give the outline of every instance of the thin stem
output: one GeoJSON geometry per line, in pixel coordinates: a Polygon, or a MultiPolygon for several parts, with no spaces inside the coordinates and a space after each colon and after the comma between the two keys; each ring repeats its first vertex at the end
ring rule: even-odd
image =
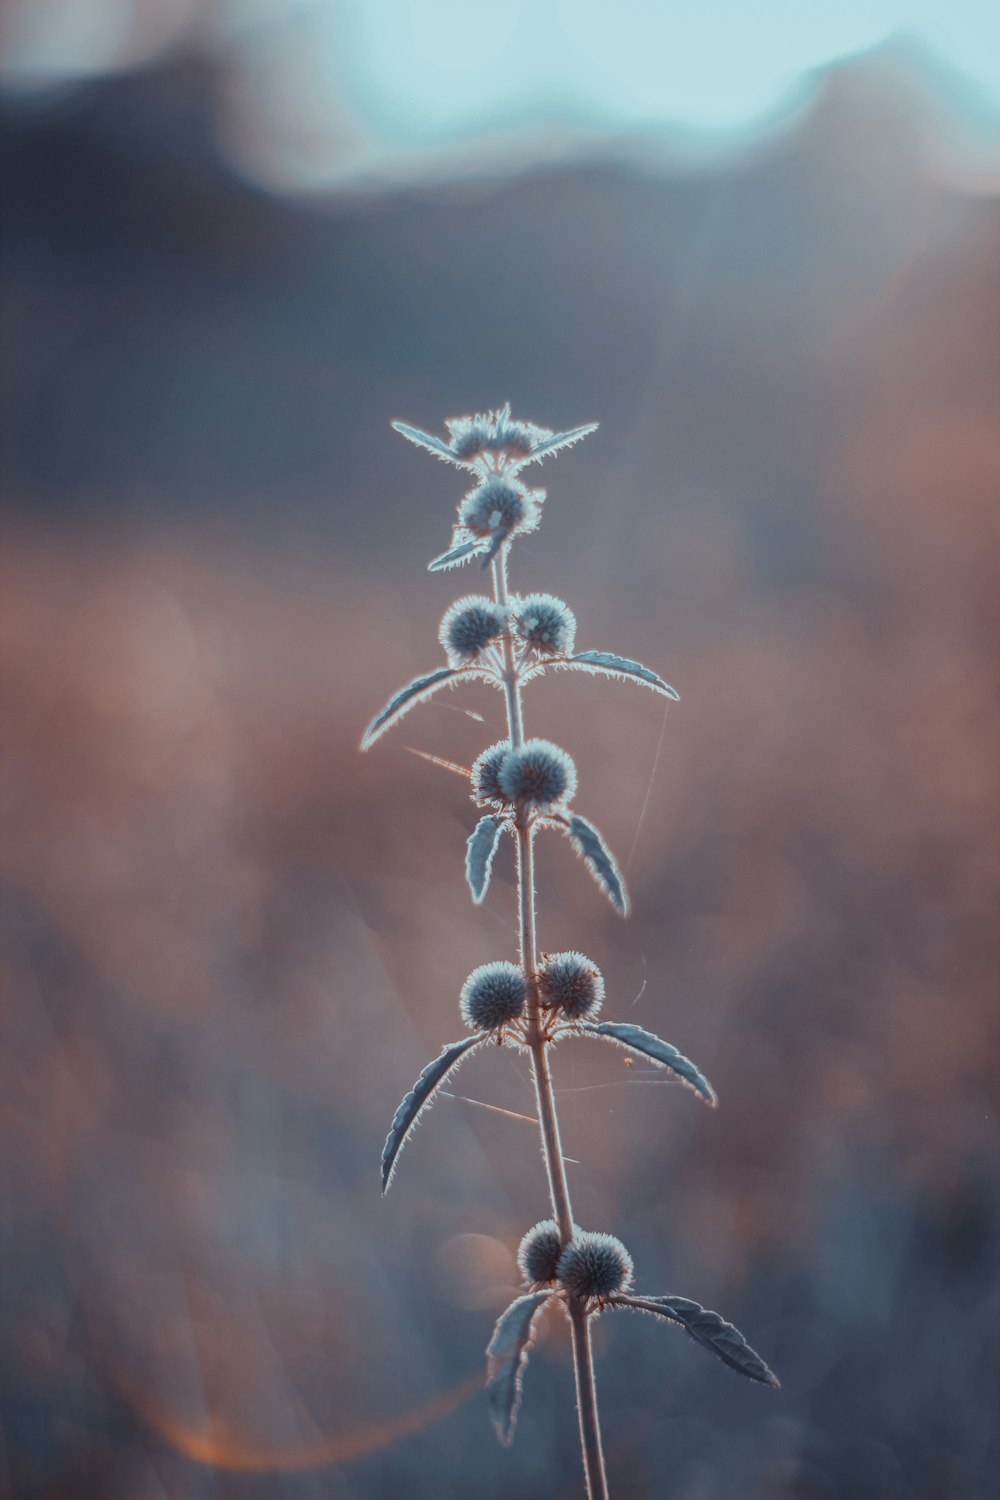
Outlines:
{"type": "MultiPolygon", "coordinates": [[[[510,634],[506,632],[502,639],[503,673],[509,736],[513,748],[518,748],[524,741],[524,734],[519,681],[510,634]]],[[[507,545],[501,548],[499,556],[491,563],[495,600],[505,611],[509,606],[509,598],[507,578],[507,545]]]]}
{"type": "MultiPolygon", "coordinates": [[[[516,822],[520,961],[529,985],[527,1038],[531,1053],[535,1093],[552,1209],[564,1245],[573,1237],[573,1217],[562,1152],[554,1092],[548,1061],[548,1041],[542,1025],[537,983],[537,945],[535,916],[534,833],[530,816],[517,813],[516,822]]],[[[569,1307],[582,1453],[589,1500],[609,1500],[602,1450],[592,1350],[586,1307],[572,1298],[569,1307]]],[[[525,743],[520,683],[509,632],[503,638],[503,671],[509,738],[514,749],[525,743]]],[[[506,544],[491,565],[495,599],[503,608],[509,607],[506,544]]]]}
{"type": "Polygon", "coordinates": [[[542,1027],[536,979],[537,959],[534,905],[535,888],[534,873],[533,829],[519,825],[517,829],[520,954],[522,967],[529,980],[527,1034],[531,1050],[537,1109],[542,1133],[543,1152],[554,1215],[564,1244],[573,1236],[573,1218],[561,1144],[552,1081],[548,1063],[547,1044],[542,1027]]]}
{"type": "Polygon", "coordinates": [[[603,1455],[595,1385],[589,1321],[587,1310],[577,1299],[571,1299],[569,1309],[571,1323],[575,1377],[581,1440],[586,1480],[590,1500],[608,1500],[609,1493],[603,1455]]]}

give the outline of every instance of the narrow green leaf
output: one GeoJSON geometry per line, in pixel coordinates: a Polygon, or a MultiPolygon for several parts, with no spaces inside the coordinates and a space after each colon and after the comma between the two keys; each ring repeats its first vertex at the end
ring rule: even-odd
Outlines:
{"type": "Polygon", "coordinates": [[[480,904],[488,891],[494,858],[504,828],[504,819],[487,814],[478,823],[467,843],[466,876],[475,903],[480,904]]]}
{"type": "Polygon", "coordinates": [[[635,661],[606,652],[586,651],[567,659],[564,665],[613,677],[632,678],[666,695],[674,701],[679,701],[679,694],[652,670],[635,661]]]}
{"type": "Polygon", "coordinates": [[[360,748],[366,750],[409,709],[433,694],[441,686],[458,676],[461,670],[446,667],[417,678],[396,693],[368,726],[362,738],[360,748]]]}
{"type": "Polygon", "coordinates": [[[692,1337],[726,1364],[749,1379],[777,1388],[781,1383],[739,1331],[719,1315],[688,1299],[674,1296],[648,1297],[617,1294],[608,1300],[614,1305],[627,1307],[659,1316],[682,1325],[692,1337]]]}
{"type": "Polygon", "coordinates": [[[590,423],[565,432],[553,435],[536,446],[529,455],[517,461],[512,467],[519,469],[530,463],[538,461],[555,452],[573,445],[598,429],[599,423],[590,423]]]}
{"type": "Polygon", "coordinates": [[[458,566],[469,560],[482,549],[483,543],[479,540],[460,544],[433,560],[428,566],[428,571],[442,571],[458,566]]]}
{"type": "Polygon", "coordinates": [[[392,1178],[395,1161],[402,1146],[418,1115],[434,1091],[449,1072],[469,1051],[483,1041],[482,1035],[473,1035],[449,1046],[422,1071],[414,1086],[402,1101],[395,1114],[382,1154],[382,1192],[386,1192],[392,1178]]]}
{"type": "Polygon", "coordinates": [[[584,860],[597,882],[605,892],[614,908],[623,916],[628,915],[628,898],[624,883],[614,859],[597,828],[582,816],[574,815],[569,818],[568,833],[574,848],[584,860]]]}
{"type": "Polygon", "coordinates": [[[448,445],[438,438],[413,427],[403,422],[393,421],[390,426],[414,444],[425,449],[439,459],[461,467],[465,466],[456,457],[448,445]]]}
{"type": "Polygon", "coordinates": [[[534,1318],[539,1309],[552,1294],[551,1290],[543,1290],[522,1296],[513,1302],[498,1319],[488,1349],[487,1393],[491,1419],[501,1443],[508,1447],[513,1439],[521,1396],[524,1372],[534,1333],[534,1318]]]}
{"type": "Polygon", "coordinates": [[[718,1103],[716,1093],[699,1069],[677,1049],[654,1034],[634,1024],[607,1022],[581,1022],[578,1028],[582,1034],[604,1037],[671,1069],[682,1081],[713,1107],[718,1103]]]}

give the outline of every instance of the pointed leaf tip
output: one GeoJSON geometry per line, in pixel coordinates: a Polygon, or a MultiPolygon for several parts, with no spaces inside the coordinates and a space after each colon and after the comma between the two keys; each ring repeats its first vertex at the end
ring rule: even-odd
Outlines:
{"type": "Polygon", "coordinates": [[[418,702],[429,696],[446,682],[460,675],[461,669],[446,667],[417,678],[398,691],[368,726],[360,742],[360,747],[363,751],[369,749],[373,743],[406,712],[418,702]]]}
{"type": "Polygon", "coordinates": [[[634,1024],[607,1022],[583,1022],[578,1025],[581,1034],[602,1037],[650,1058],[654,1061],[671,1069],[682,1081],[713,1108],[718,1104],[717,1095],[708,1081],[696,1066],[677,1049],[654,1034],[634,1024]]]}
{"type": "Polygon", "coordinates": [[[624,917],[628,914],[629,906],[626,888],[615,861],[597,828],[584,818],[574,814],[569,820],[568,833],[574,848],[588,866],[594,878],[605,892],[613,907],[624,917]]]}
{"type": "Polygon", "coordinates": [[[399,421],[392,421],[391,427],[411,442],[424,449],[443,461],[462,466],[448,445],[438,438],[421,430],[399,421]]]}
{"type": "Polygon", "coordinates": [[[565,665],[611,677],[630,678],[645,685],[675,701],[679,701],[679,694],[657,674],[640,663],[608,652],[586,651],[577,654],[567,660],[565,665]]]}
{"type": "Polygon", "coordinates": [[[482,544],[479,540],[461,544],[436,558],[428,566],[428,571],[441,571],[457,567],[468,561],[481,550],[482,544]]]}
{"type": "Polygon", "coordinates": [[[449,1071],[472,1049],[483,1041],[482,1035],[473,1035],[445,1048],[443,1052],[423,1069],[412,1089],[405,1096],[397,1110],[383,1149],[381,1167],[382,1192],[384,1196],[391,1182],[396,1159],[421,1110],[449,1071]]]}
{"type": "Polygon", "coordinates": [[[598,429],[599,423],[589,423],[562,433],[555,434],[540,442],[526,457],[517,464],[518,468],[542,459],[551,454],[573,445],[598,429]]]}
{"type": "Polygon", "coordinates": [[[494,860],[504,825],[504,819],[491,815],[485,815],[479,822],[467,842],[466,875],[475,905],[481,904],[489,888],[494,860]]]}
{"type": "Polygon", "coordinates": [[[646,1297],[618,1294],[610,1299],[612,1303],[666,1318],[683,1326],[693,1338],[731,1368],[747,1378],[774,1388],[780,1388],[780,1381],[737,1329],[719,1315],[686,1298],[671,1296],[646,1297]]]}
{"type": "Polygon", "coordinates": [[[516,1299],[498,1319],[488,1348],[487,1394],[491,1420],[503,1446],[510,1446],[514,1435],[528,1355],[534,1336],[534,1319],[541,1306],[553,1293],[544,1289],[516,1299]]]}

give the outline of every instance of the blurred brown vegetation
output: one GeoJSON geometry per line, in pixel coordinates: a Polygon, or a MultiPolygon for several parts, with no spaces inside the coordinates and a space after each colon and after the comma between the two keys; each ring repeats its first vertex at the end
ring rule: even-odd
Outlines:
{"type": "Polygon", "coordinates": [[[918,104],[869,63],[839,70],[799,132],[731,171],[674,181],[611,168],[548,173],[467,193],[293,208],[226,178],[197,127],[209,78],[183,67],[101,87],[54,112],[7,117],[7,519],[2,568],[4,1038],[0,1098],[4,1159],[0,1488],[22,1497],[574,1495],[578,1464],[565,1340],[554,1325],[535,1354],[517,1447],[494,1452],[477,1381],[493,1315],[511,1293],[519,1235],[546,1210],[533,1128],[466,1101],[531,1112],[523,1061],[502,1051],[471,1061],[406,1149],[390,1199],[379,1198],[377,1159],[392,1111],[424,1062],[459,1031],[457,989],[473,965],[514,950],[510,851],[485,909],[469,906],[461,864],[472,812],[459,779],[406,753],[408,745],[466,763],[500,731],[500,705],[481,687],[420,709],[364,759],[358,732],[396,686],[437,662],[436,623],[447,602],[479,580],[422,571],[445,543],[462,478],[405,447],[387,428],[501,403],[555,428],[599,418],[599,434],[546,467],[547,516],[514,559],[515,586],[564,594],[578,614],[581,644],[645,659],[681,691],[666,720],[651,694],[586,678],[529,688],[528,726],[567,744],[580,768],[579,801],[627,863],[636,912],[620,925],[561,842],[540,851],[542,945],[584,947],[607,973],[610,1012],[660,1031],[702,1065],[722,1097],[713,1116],[663,1079],[579,1041],[554,1064],[578,1218],[623,1236],[645,1288],[694,1296],[735,1320],[785,1380],[776,1398],[741,1385],[695,1348],[639,1320],[603,1320],[599,1378],[617,1496],[985,1499],[996,1471],[997,1317],[997,509],[1000,463],[1000,208],[937,185],[921,160],[918,104]]]}

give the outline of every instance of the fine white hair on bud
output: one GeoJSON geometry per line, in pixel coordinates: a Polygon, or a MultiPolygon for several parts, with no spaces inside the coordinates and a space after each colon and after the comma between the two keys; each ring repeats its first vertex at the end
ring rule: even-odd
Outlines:
{"type": "Polygon", "coordinates": [[[507,628],[507,617],[505,609],[487,596],[468,595],[455,601],[443,615],[438,636],[451,666],[456,667],[470,664],[478,659],[485,648],[504,634],[507,628]]]}
{"type": "Polygon", "coordinates": [[[557,1011],[567,1020],[578,1021],[593,1019],[601,1009],[605,992],[604,979],[597,965],[577,950],[544,955],[537,973],[539,1000],[544,1007],[557,1011]]]}
{"type": "Polygon", "coordinates": [[[564,602],[552,595],[542,593],[514,599],[512,603],[512,626],[517,635],[529,646],[546,655],[571,655],[575,642],[576,622],[574,614],[564,602]]]}
{"type": "Polygon", "coordinates": [[[561,804],[573,796],[577,783],[575,764],[567,753],[554,744],[544,739],[531,739],[506,755],[498,771],[499,786],[507,801],[527,810],[545,812],[561,804]]]}
{"type": "Polygon", "coordinates": [[[530,422],[516,420],[512,417],[510,404],[506,403],[503,407],[483,413],[447,419],[445,423],[449,436],[448,442],[399,421],[392,422],[393,428],[410,441],[438,458],[464,468],[482,472],[492,467],[512,471],[572,445],[595,430],[598,424],[593,423],[558,433],[530,422]]]}
{"type": "Polygon", "coordinates": [[[529,491],[520,480],[493,475],[465,496],[459,508],[459,524],[476,537],[487,538],[499,532],[507,535],[519,529],[530,530],[537,526],[541,491],[529,491]]]}
{"type": "Polygon", "coordinates": [[[518,1265],[525,1282],[541,1286],[550,1284],[556,1280],[563,1247],[560,1232],[554,1220],[549,1219],[540,1222],[527,1232],[523,1238],[517,1254],[518,1265]]]}
{"type": "Polygon", "coordinates": [[[571,1295],[584,1300],[592,1298],[604,1299],[627,1288],[631,1284],[634,1269],[631,1257],[621,1241],[610,1234],[577,1230],[571,1241],[562,1252],[557,1269],[559,1284],[571,1295]]]}
{"type": "Polygon", "coordinates": [[[500,785],[499,776],[500,769],[511,749],[510,740],[502,740],[485,749],[474,762],[471,771],[471,787],[473,800],[481,807],[491,806],[500,809],[509,806],[509,800],[500,785]]]}
{"type": "Polygon", "coordinates": [[[461,991],[460,1008],[463,1020],[471,1029],[487,1032],[496,1032],[520,1018],[523,1013],[528,993],[527,983],[523,970],[508,961],[496,961],[479,966],[469,975],[461,991]]]}
{"type": "Polygon", "coordinates": [[[485,454],[502,454],[517,459],[527,457],[540,442],[551,435],[548,431],[533,424],[512,419],[510,403],[496,411],[445,420],[451,439],[451,448],[456,457],[466,462],[479,458],[485,454]]]}

